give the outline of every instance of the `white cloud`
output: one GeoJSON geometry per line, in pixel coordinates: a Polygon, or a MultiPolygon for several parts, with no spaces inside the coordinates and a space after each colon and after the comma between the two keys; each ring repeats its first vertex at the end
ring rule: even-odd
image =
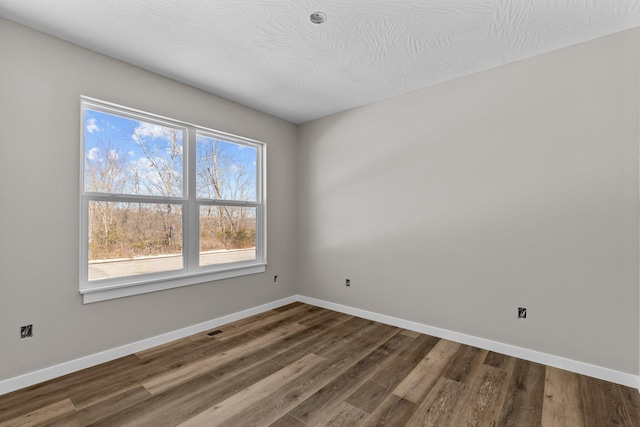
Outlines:
{"type": "Polygon", "coordinates": [[[152,139],[161,138],[167,138],[169,135],[170,129],[162,126],[144,122],[139,122],[139,126],[135,129],[132,135],[132,139],[138,143],[142,138],[147,137],[151,137],[152,139]]]}
{"type": "Polygon", "coordinates": [[[91,160],[92,160],[96,159],[99,155],[100,150],[96,147],[92,147],[86,154],[86,157],[91,160]]]}
{"type": "Polygon", "coordinates": [[[151,172],[152,170],[152,162],[146,157],[140,157],[136,160],[132,160],[128,163],[130,164],[132,169],[139,172],[140,173],[146,174],[151,172]]]}
{"type": "MultiPolygon", "coordinates": [[[[158,157],[152,160],[146,157],[141,157],[129,161],[129,169],[131,174],[143,189],[141,194],[156,195],[166,195],[166,183],[163,182],[162,175],[154,165],[154,160],[156,164],[161,164],[165,159],[158,157]]],[[[174,171],[174,182],[170,183],[175,193],[179,195],[182,191],[181,185],[182,179],[181,173],[174,171]]]]}
{"type": "Polygon", "coordinates": [[[146,157],[140,157],[137,159],[129,162],[131,172],[138,182],[149,189],[151,194],[159,195],[152,189],[160,187],[162,183],[161,179],[153,165],[152,161],[146,157]]]}
{"type": "Polygon", "coordinates": [[[93,133],[101,130],[96,123],[96,119],[90,119],[89,122],[86,127],[87,133],[88,131],[91,135],[93,133]]]}

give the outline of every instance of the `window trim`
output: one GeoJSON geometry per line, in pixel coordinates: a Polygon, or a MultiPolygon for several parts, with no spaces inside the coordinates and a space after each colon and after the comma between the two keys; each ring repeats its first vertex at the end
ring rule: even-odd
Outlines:
{"type": "Polygon", "coordinates": [[[84,304],[169,289],[265,272],[267,261],[266,154],[266,143],[177,120],[81,95],[80,112],[80,249],[79,288],[84,304]],[[183,150],[186,154],[186,161],[183,160],[183,197],[160,197],[154,196],[84,192],[85,155],[84,128],[85,123],[84,116],[86,108],[136,120],[141,120],[184,130],[183,150]],[[98,201],[157,203],[162,201],[183,205],[183,269],[175,270],[91,281],[88,280],[88,252],[89,202],[98,201]],[[229,200],[196,199],[196,135],[200,133],[229,142],[256,148],[256,200],[249,202],[229,200]],[[256,260],[216,265],[199,266],[199,207],[204,204],[246,206],[256,208],[256,260]]]}

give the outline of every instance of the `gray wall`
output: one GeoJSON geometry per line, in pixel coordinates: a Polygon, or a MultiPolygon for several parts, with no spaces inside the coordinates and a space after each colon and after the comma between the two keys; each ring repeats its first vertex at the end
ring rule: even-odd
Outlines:
{"type": "Polygon", "coordinates": [[[639,324],[638,293],[638,175],[640,31],[634,29],[301,125],[298,159],[298,290],[301,294],[638,375],[639,324]],[[517,306],[528,307],[528,320],[516,320],[517,306]],[[344,278],[351,278],[351,288],[344,287],[344,278]]]}
{"type": "Polygon", "coordinates": [[[295,228],[295,159],[296,127],[280,120],[45,35],[0,19],[0,361],[0,380],[5,379],[277,300],[294,294],[295,228]],[[80,103],[81,94],[267,142],[268,168],[268,262],[267,273],[87,305],[83,305],[78,290],[80,103]],[[34,323],[34,340],[19,341],[19,325],[34,323]],[[279,284],[273,284],[273,274],[279,274],[279,284]]]}

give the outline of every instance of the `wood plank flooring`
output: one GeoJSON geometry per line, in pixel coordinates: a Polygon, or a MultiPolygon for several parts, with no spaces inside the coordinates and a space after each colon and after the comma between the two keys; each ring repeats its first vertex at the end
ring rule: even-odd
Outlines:
{"type": "Polygon", "coordinates": [[[326,426],[564,426],[572,427],[640,426],[640,395],[637,390],[550,367],[300,303],[295,303],[196,335],[5,395],[0,397],[0,426],[226,426],[241,427],[258,426],[289,427],[326,426]]]}

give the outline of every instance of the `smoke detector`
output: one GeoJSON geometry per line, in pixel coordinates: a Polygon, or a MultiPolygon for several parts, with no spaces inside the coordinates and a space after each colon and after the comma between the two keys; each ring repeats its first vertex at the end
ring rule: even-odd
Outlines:
{"type": "Polygon", "coordinates": [[[327,15],[322,12],[315,12],[310,15],[310,19],[312,23],[316,24],[320,24],[325,22],[326,20],[326,16],[327,15]]]}

